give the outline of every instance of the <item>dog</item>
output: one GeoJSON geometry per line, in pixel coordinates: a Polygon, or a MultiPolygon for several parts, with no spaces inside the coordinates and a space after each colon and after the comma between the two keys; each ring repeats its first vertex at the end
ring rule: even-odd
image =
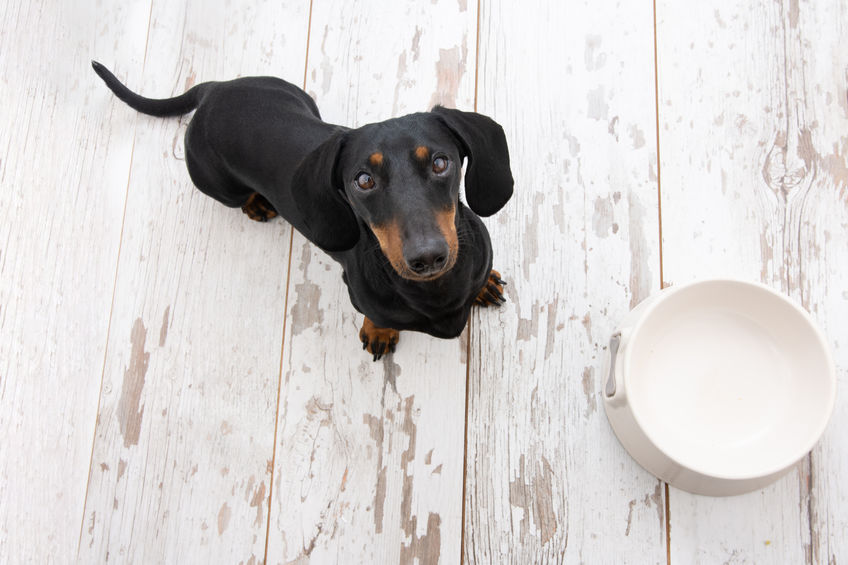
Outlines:
{"type": "Polygon", "coordinates": [[[430,112],[416,113],[353,129],[323,122],[313,99],[301,89],[276,77],[246,77],[224,82],[206,82],[194,86],[181,95],[166,99],[151,99],[132,92],[101,64],[92,60],[93,69],[117,97],[137,111],[157,117],[177,116],[195,111],[185,134],[185,158],[190,178],[199,190],[229,207],[240,207],[251,220],[266,221],[279,215],[341,265],[352,305],[366,317],[358,337],[375,361],[395,350],[401,330],[421,331],[439,338],[455,338],[463,331],[473,305],[500,306],[504,301],[502,276],[492,269],[492,249],[488,231],[478,216],[490,216],[502,208],[513,194],[513,182],[506,139],[502,127],[484,115],[436,106],[430,112]],[[463,160],[467,159],[465,190],[468,207],[459,200],[463,160]]]}

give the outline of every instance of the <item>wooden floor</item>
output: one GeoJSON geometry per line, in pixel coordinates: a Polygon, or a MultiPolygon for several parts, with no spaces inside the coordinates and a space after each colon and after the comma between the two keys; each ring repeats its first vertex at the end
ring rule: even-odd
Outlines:
{"type": "Polygon", "coordinates": [[[480,0],[237,2],[7,0],[0,13],[0,563],[518,563],[848,563],[848,191],[848,1],[657,2],[480,0]],[[360,349],[357,332],[361,319],[349,303],[339,267],[281,220],[261,225],[195,191],[186,172],[181,139],[189,119],[157,119],[137,114],[116,100],[89,68],[94,57],[148,96],[171,96],[200,81],[270,73],[306,87],[328,121],[354,126],[428,108],[437,103],[490,115],[506,128],[516,183],[515,198],[487,222],[495,250],[495,266],[508,279],[508,305],[475,312],[462,338],[446,341],[405,332],[395,356],[374,364],[360,349]],[[727,499],[697,497],[663,485],[629,458],[610,431],[601,402],[602,372],[610,332],[628,309],[662,286],[720,274],[763,282],[788,294],[812,313],[833,344],[842,392],[822,443],[788,475],[762,491],[727,499]]]}

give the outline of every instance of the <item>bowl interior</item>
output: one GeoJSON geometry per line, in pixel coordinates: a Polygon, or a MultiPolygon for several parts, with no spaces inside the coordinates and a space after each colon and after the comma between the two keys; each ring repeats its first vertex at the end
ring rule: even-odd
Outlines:
{"type": "Polygon", "coordinates": [[[676,290],[657,303],[631,337],[625,385],[633,413],[656,446],[681,465],[710,476],[726,478],[747,478],[764,475],[791,465],[811,449],[826,425],[835,392],[833,370],[826,345],[806,314],[787,299],[761,286],[732,281],[707,281],[676,290]]]}

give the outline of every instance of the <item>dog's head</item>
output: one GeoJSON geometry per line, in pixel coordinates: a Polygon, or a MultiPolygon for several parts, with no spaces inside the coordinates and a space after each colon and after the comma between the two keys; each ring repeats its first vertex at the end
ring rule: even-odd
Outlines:
{"type": "Polygon", "coordinates": [[[298,167],[293,180],[293,196],[307,227],[307,237],[327,251],[345,251],[355,246],[359,238],[359,218],[373,232],[383,252],[399,276],[418,281],[433,280],[451,269],[456,261],[459,245],[457,231],[457,205],[463,158],[469,158],[464,187],[469,207],[478,215],[489,216],[502,208],[512,194],[513,184],[506,141],[502,128],[494,121],[480,114],[436,107],[432,112],[414,114],[339,133],[310,153],[298,167]]]}

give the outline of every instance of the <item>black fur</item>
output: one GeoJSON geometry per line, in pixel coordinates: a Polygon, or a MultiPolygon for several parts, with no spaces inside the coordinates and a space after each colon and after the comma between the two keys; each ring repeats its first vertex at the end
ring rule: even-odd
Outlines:
{"type": "Polygon", "coordinates": [[[352,304],[376,325],[385,328],[422,331],[441,338],[457,337],[465,326],[472,304],[486,284],[493,264],[489,234],[477,215],[489,216],[502,208],[512,194],[513,184],[505,135],[498,124],[483,115],[438,107],[429,112],[413,114],[353,129],[324,123],[313,100],[299,88],[276,77],[251,77],[199,84],[178,97],[161,100],[149,99],[132,92],[101,64],[92,61],[93,68],[117,97],[138,111],[155,116],[173,116],[195,111],[185,136],[186,160],[191,179],[201,191],[230,207],[242,206],[257,192],[295,228],[341,263],[352,304]],[[462,159],[469,159],[465,187],[470,209],[458,200],[462,159]],[[375,184],[363,190],[356,181],[365,172],[375,184]],[[445,225],[447,217],[453,217],[453,229],[445,225]],[[387,233],[381,246],[376,233],[387,233]]]}

